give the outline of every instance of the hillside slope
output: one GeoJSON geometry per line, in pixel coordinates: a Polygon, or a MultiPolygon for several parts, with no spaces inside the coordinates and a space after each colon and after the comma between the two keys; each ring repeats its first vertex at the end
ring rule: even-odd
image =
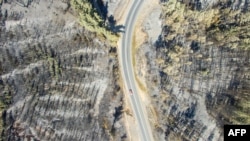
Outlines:
{"type": "MultiPolygon", "coordinates": [[[[197,140],[212,141],[223,140],[223,124],[250,124],[250,105],[249,101],[250,87],[250,57],[249,32],[250,26],[249,13],[249,1],[218,1],[214,0],[209,3],[205,1],[187,1],[179,2],[176,0],[169,0],[167,1],[162,1],[162,8],[163,30],[158,40],[154,43],[147,41],[137,52],[137,62],[147,62],[146,69],[146,80],[148,94],[150,95],[153,108],[147,110],[154,119],[150,120],[155,130],[155,136],[156,140],[184,140],[193,141],[197,140]]],[[[143,71],[138,68],[138,72],[143,71]]]]}
{"type": "Polygon", "coordinates": [[[123,105],[123,96],[117,83],[118,75],[118,63],[115,47],[106,42],[96,34],[88,31],[78,24],[77,14],[73,10],[70,5],[70,1],[60,0],[46,1],[48,0],[36,1],[9,0],[1,2],[0,13],[0,95],[2,119],[1,122],[2,140],[8,140],[12,141],[23,140],[38,140],[69,141],[96,140],[100,141],[115,140],[122,140],[126,139],[126,133],[124,128],[122,115],[123,105]]]}

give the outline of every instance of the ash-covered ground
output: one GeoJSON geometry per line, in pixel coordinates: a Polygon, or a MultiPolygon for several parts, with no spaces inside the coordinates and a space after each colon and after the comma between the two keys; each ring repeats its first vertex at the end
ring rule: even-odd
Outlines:
{"type": "Polygon", "coordinates": [[[118,63],[117,59],[116,48],[93,33],[88,32],[78,24],[76,14],[71,8],[69,0],[3,0],[0,6],[0,91],[2,120],[1,119],[2,140],[16,141],[19,140],[34,140],[73,141],[89,141],[126,140],[126,132],[124,127],[122,115],[123,105],[123,97],[119,86],[117,83],[118,77],[118,63]]]}

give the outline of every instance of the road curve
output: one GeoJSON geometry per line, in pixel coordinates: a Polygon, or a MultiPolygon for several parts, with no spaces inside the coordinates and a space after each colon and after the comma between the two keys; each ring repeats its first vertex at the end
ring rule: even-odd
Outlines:
{"type": "Polygon", "coordinates": [[[152,134],[147,115],[144,111],[141,103],[141,99],[139,98],[136,85],[133,68],[131,55],[132,53],[131,48],[132,50],[132,41],[133,33],[138,12],[140,11],[140,6],[143,4],[144,0],[134,0],[132,5],[127,16],[125,26],[125,32],[122,36],[121,46],[120,53],[120,60],[122,71],[123,79],[126,86],[127,92],[127,94],[130,88],[133,92],[133,95],[129,95],[129,99],[131,103],[133,111],[133,112],[138,123],[140,129],[140,133],[141,141],[153,141],[153,137],[152,134]]]}

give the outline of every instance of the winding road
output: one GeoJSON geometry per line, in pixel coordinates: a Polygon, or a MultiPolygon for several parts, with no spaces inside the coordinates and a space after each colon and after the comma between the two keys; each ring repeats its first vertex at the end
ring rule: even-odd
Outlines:
{"type": "Polygon", "coordinates": [[[129,100],[130,100],[135,117],[139,126],[141,141],[153,141],[153,137],[152,134],[147,115],[144,111],[143,108],[141,100],[139,97],[137,90],[135,79],[132,62],[132,56],[131,58],[132,52],[132,40],[134,28],[138,13],[140,10],[141,5],[143,4],[144,0],[134,0],[132,5],[127,16],[125,26],[125,32],[122,36],[121,46],[119,59],[120,59],[122,73],[124,82],[126,86],[127,92],[128,93],[129,93],[129,89],[131,89],[133,93],[132,95],[129,95],[129,100]]]}

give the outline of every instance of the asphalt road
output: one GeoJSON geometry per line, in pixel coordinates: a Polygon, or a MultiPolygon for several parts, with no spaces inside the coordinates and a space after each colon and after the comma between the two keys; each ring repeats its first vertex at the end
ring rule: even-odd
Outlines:
{"type": "Polygon", "coordinates": [[[129,11],[126,21],[125,26],[125,32],[122,37],[120,53],[120,61],[122,69],[123,79],[125,83],[127,90],[128,95],[130,93],[129,90],[130,88],[133,92],[133,95],[129,95],[129,99],[131,103],[133,111],[133,112],[138,123],[139,124],[141,141],[153,141],[153,137],[152,134],[147,115],[143,110],[142,103],[141,105],[141,100],[138,95],[135,79],[134,74],[132,62],[132,56],[131,58],[132,53],[131,48],[132,50],[132,41],[133,33],[138,12],[144,9],[140,9],[140,6],[143,4],[144,0],[134,0],[130,10],[129,11]]]}

